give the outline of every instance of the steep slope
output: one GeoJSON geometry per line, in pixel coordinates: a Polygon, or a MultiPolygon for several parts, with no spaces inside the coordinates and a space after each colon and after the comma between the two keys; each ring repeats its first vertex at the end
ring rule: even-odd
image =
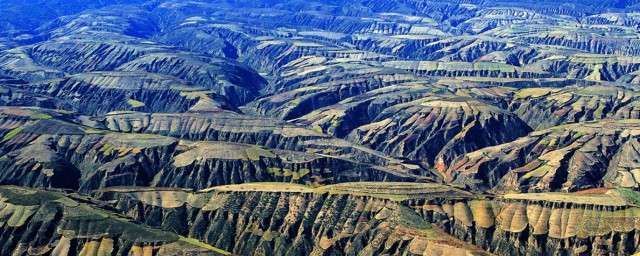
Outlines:
{"type": "Polygon", "coordinates": [[[298,123],[348,140],[391,155],[421,162],[428,166],[447,164],[456,156],[463,153],[513,140],[528,133],[531,129],[516,116],[498,108],[467,98],[453,95],[443,87],[435,84],[429,79],[422,78],[396,69],[386,69],[368,66],[366,61],[342,62],[336,59],[304,57],[292,62],[282,68],[284,74],[274,84],[270,84],[267,90],[276,92],[273,95],[261,98],[247,106],[247,110],[260,114],[273,116],[298,123]]]}
{"type": "Polygon", "coordinates": [[[446,180],[459,184],[466,184],[473,188],[480,189],[512,190],[525,192],[546,191],[576,191],[593,188],[606,187],[615,187],[638,188],[636,179],[638,166],[637,162],[638,134],[638,120],[629,120],[592,122],[560,126],[536,132],[513,142],[483,149],[461,156],[442,174],[446,180]]]}
{"type": "Polygon", "coordinates": [[[317,188],[270,183],[248,184],[218,187],[194,193],[186,191],[158,188],[114,188],[97,192],[95,196],[111,205],[120,212],[149,225],[202,239],[208,243],[237,253],[248,254],[258,251],[280,255],[288,253],[303,254],[318,253],[339,255],[360,252],[370,255],[381,253],[409,255],[472,255],[484,253],[460,242],[466,241],[497,255],[548,255],[552,254],[573,255],[632,254],[637,252],[638,244],[637,234],[639,217],[637,193],[626,189],[569,194],[512,194],[490,200],[476,198],[469,193],[456,189],[433,184],[391,183],[349,183],[317,188]],[[460,240],[444,235],[440,232],[447,232],[460,240]],[[190,226],[187,220],[195,220],[190,226]]]}
{"type": "Polygon", "coordinates": [[[409,203],[422,217],[442,227],[447,232],[465,241],[475,244],[479,247],[499,255],[630,255],[638,252],[637,223],[639,217],[638,210],[637,192],[622,189],[616,190],[587,191],[582,193],[568,194],[543,193],[539,194],[510,194],[490,201],[484,200],[474,200],[440,203],[418,201],[409,203]]]}
{"type": "MultiPolygon", "coordinates": [[[[318,153],[300,143],[297,151],[269,149],[254,145],[212,141],[189,141],[161,135],[110,132],[77,125],[65,121],[75,121],[75,115],[43,109],[14,108],[3,108],[0,120],[0,135],[4,137],[0,143],[0,184],[77,189],[85,191],[114,186],[159,186],[201,189],[218,185],[263,181],[282,181],[302,184],[317,185],[351,181],[416,181],[421,179],[419,168],[406,165],[391,158],[382,158],[392,162],[382,166],[351,160],[339,154],[332,156],[318,153]]],[[[336,142],[341,140],[329,137],[336,142]]]]}
{"type": "Polygon", "coordinates": [[[464,153],[489,146],[511,141],[528,133],[531,129],[516,116],[500,109],[468,98],[454,97],[426,97],[421,99],[387,108],[375,118],[371,124],[364,125],[356,129],[347,136],[347,140],[366,145],[373,149],[394,155],[422,161],[428,165],[440,168],[449,164],[453,158],[464,153]]]}
{"type": "Polygon", "coordinates": [[[103,127],[111,131],[157,134],[175,137],[187,140],[218,141],[251,144],[273,149],[281,149],[337,156],[367,163],[382,165],[396,165],[400,166],[402,162],[387,155],[350,142],[333,137],[329,135],[314,131],[280,120],[269,118],[239,114],[226,111],[219,111],[206,113],[168,114],[122,113],[113,113],[106,116],[103,124],[99,124],[95,127],[103,127]]]}
{"type": "Polygon", "coordinates": [[[488,255],[482,251],[443,233],[430,225],[411,209],[393,200],[407,196],[411,198],[431,198],[441,196],[449,198],[460,198],[469,197],[467,193],[433,184],[407,185],[392,183],[385,185],[363,183],[345,184],[315,189],[309,187],[264,183],[256,183],[213,188],[193,194],[183,191],[156,189],[117,188],[98,192],[97,196],[112,203],[115,208],[149,225],[175,231],[189,237],[200,238],[207,243],[240,254],[262,253],[280,255],[290,254],[323,255],[365,254],[442,255],[450,254],[463,255],[488,255]],[[188,219],[193,220],[193,225],[186,224],[188,219]]]}
{"type": "Polygon", "coordinates": [[[610,85],[595,85],[586,87],[570,86],[559,88],[530,88],[521,90],[516,92],[508,108],[518,115],[526,122],[538,130],[569,123],[573,123],[596,120],[604,118],[638,118],[637,102],[639,94],[632,88],[618,87],[610,85]]]}
{"type": "Polygon", "coordinates": [[[204,87],[191,85],[187,82],[178,78],[150,73],[132,72],[92,72],[83,73],[59,79],[55,79],[16,86],[17,88],[59,100],[54,104],[57,109],[72,111],[85,115],[96,116],[102,115],[115,111],[122,111],[133,110],[147,112],[162,112],[169,113],[193,111],[229,110],[239,112],[236,106],[215,91],[204,87]]]}
{"type": "Polygon", "coordinates": [[[106,71],[144,72],[172,76],[186,84],[195,85],[205,88],[225,97],[229,101],[239,106],[244,104],[259,96],[259,91],[265,86],[266,81],[252,69],[242,64],[229,59],[203,56],[195,54],[178,52],[174,48],[158,44],[138,38],[101,31],[93,31],[65,36],[31,45],[0,52],[0,72],[8,76],[31,82],[40,82],[44,80],[64,77],[68,74],[76,74],[85,72],[106,71]],[[78,59],[68,57],[77,55],[78,59]]]}
{"type": "Polygon", "coordinates": [[[31,32],[40,26],[51,20],[58,18],[59,16],[79,13],[86,10],[125,3],[130,4],[139,4],[145,2],[142,0],[99,0],[90,2],[75,0],[70,1],[52,0],[37,2],[26,2],[18,0],[10,0],[0,3],[0,7],[7,12],[0,20],[0,25],[2,23],[3,37],[5,33],[9,35],[16,36],[31,32]]]}
{"type": "Polygon", "coordinates": [[[150,228],[97,207],[93,205],[60,192],[29,189],[7,186],[1,186],[0,191],[0,245],[3,252],[12,252],[12,254],[35,255],[183,255],[230,255],[230,253],[202,243],[194,239],[188,239],[172,233],[150,228]]]}

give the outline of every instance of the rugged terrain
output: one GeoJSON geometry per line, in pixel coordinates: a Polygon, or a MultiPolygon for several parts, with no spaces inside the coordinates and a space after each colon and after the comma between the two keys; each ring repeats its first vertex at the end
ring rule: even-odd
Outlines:
{"type": "Polygon", "coordinates": [[[254,183],[218,187],[194,193],[188,191],[157,188],[146,189],[126,188],[113,188],[99,191],[94,196],[107,202],[120,212],[149,225],[200,239],[218,247],[243,254],[249,254],[254,250],[272,251],[277,254],[301,254],[324,255],[355,254],[430,255],[448,253],[455,255],[482,255],[480,248],[502,255],[630,254],[638,247],[638,194],[628,189],[622,189],[581,194],[512,194],[490,200],[476,197],[470,193],[440,185],[407,183],[345,183],[318,188],[268,183],[254,183]],[[461,241],[476,244],[479,248],[470,247],[461,241]],[[449,232],[453,237],[442,234],[449,232]]]}
{"type": "Polygon", "coordinates": [[[14,255],[150,255],[154,254],[163,255],[230,255],[230,253],[211,246],[194,239],[180,236],[173,233],[150,228],[100,208],[82,198],[57,191],[49,191],[8,186],[1,186],[0,191],[0,221],[3,252],[10,252],[14,255]]]}
{"type": "Polygon", "coordinates": [[[518,0],[382,0],[188,1],[172,0],[26,1],[4,0],[0,6],[0,122],[0,254],[17,255],[487,255],[628,255],[640,253],[640,86],[640,0],[518,0]]]}

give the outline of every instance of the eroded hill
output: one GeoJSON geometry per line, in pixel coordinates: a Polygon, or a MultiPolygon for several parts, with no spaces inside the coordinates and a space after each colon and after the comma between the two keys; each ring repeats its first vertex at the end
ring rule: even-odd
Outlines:
{"type": "Polygon", "coordinates": [[[248,255],[489,255],[626,255],[640,252],[638,233],[639,152],[640,1],[574,0],[456,0],[440,1],[392,0],[181,1],[177,0],[24,1],[6,0],[0,6],[5,11],[0,20],[0,249],[15,255],[197,255],[214,253],[248,255]]]}

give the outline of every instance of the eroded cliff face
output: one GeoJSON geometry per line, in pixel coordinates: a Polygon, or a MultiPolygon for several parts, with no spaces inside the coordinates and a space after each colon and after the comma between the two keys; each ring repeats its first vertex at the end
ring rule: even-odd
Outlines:
{"type": "Polygon", "coordinates": [[[115,111],[129,111],[179,113],[190,111],[196,111],[227,110],[241,112],[223,96],[205,87],[190,85],[187,81],[173,77],[141,72],[89,72],[63,78],[28,84],[17,87],[22,90],[48,96],[57,99],[52,105],[59,109],[76,112],[80,114],[91,116],[102,115],[115,111]]]}
{"type": "Polygon", "coordinates": [[[525,192],[556,191],[576,191],[600,187],[617,187],[636,188],[638,183],[636,180],[637,164],[633,159],[637,159],[638,129],[637,120],[626,120],[622,121],[607,121],[579,124],[564,125],[533,133],[528,136],[509,143],[476,151],[460,157],[442,175],[449,181],[460,184],[466,184],[475,189],[492,189],[506,191],[512,190],[525,192]]]}
{"type": "MultiPolygon", "coordinates": [[[[441,173],[452,166],[459,156],[484,148],[510,142],[531,132],[562,124],[606,118],[625,119],[637,117],[636,94],[633,88],[639,68],[633,26],[638,24],[638,16],[618,8],[636,8],[635,3],[597,4],[579,2],[558,6],[549,1],[542,4],[508,4],[502,1],[481,1],[444,3],[411,1],[360,1],[328,4],[315,1],[311,8],[298,0],[283,3],[270,1],[258,5],[236,0],[223,3],[162,1],[93,10],[60,17],[25,35],[8,37],[9,43],[0,45],[0,71],[4,82],[0,102],[9,105],[45,107],[73,111],[93,117],[80,122],[87,126],[121,132],[152,133],[188,140],[210,140],[260,145],[269,149],[279,149],[329,155],[391,168],[405,174],[434,177],[429,168],[441,173]],[[293,126],[264,116],[293,122],[302,126],[293,126]],[[299,28],[289,30],[287,24],[300,24],[299,28]],[[115,112],[110,111],[153,112],[148,114],[115,112]],[[395,159],[404,158],[424,168],[395,159]],[[593,6],[605,6],[607,12],[593,6]]],[[[234,173],[224,180],[254,180],[234,173]]]]}
{"type": "Polygon", "coordinates": [[[638,98],[637,92],[632,88],[619,87],[608,85],[597,84],[590,86],[568,86],[561,88],[529,88],[520,90],[515,93],[508,108],[537,130],[541,130],[564,124],[591,121],[605,118],[620,119],[632,119],[640,117],[637,104],[638,98]]]}
{"type": "Polygon", "coordinates": [[[121,113],[115,113],[105,116],[104,124],[99,126],[113,131],[158,134],[176,137],[187,140],[218,141],[259,145],[268,148],[317,153],[348,158],[358,161],[380,165],[397,165],[401,168],[412,169],[406,165],[399,166],[402,162],[383,153],[369,149],[363,146],[283,121],[275,119],[245,115],[224,111],[217,111],[207,113],[167,114],[121,113]]]}
{"type": "Polygon", "coordinates": [[[404,186],[397,183],[374,184],[366,183],[351,183],[316,189],[308,187],[258,183],[219,187],[193,194],[183,191],[168,191],[160,189],[129,190],[125,188],[100,191],[97,196],[125,214],[149,225],[173,231],[202,240],[209,244],[238,254],[313,255],[344,255],[363,253],[369,255],[381,254],[404,255],[487,255],[483,251],[458,240],[433,227],[410,208],[392,199],[408,196],[402,193],[384,195],[406,190],[410,197],[425,197],[440,196],[454,198],[470,197],[468,193],[433,184],[417,184],[404,186]],[[370,196],[381,192],[380,197],[370,196]]]}
{"type": "Polygon", "coordinates": [[[99,191],[94,196],[114,207],[117,211],[152,226],[200,239],[212,245],[237,253],[272,252],[278,254],[297,253],[317,255],[347,254],[361,251],[367,254],[385,253],[407,255],[439,255],[443,253],[479,253],[477,249],[465,246],[455,239],[443,237],[441,231],[496,255],[626,255],[636,253],[640,245],[637,233],[640,216],[637,206],[637,194],[629,189],[599,190],[568,194],[510,194],[491,199],[479,199],[469,193],[435,184],[385,183],[349,183],[316,188],[269,183],[257,183],[218,187],[196,193],[158,188],[152,189],[116,188],[99,191]]]}
{"type": "MultiPolygon", "coordinates": [[[[397,160],[378,154],[383,159],[396,162],[385,165],[376,165],[349,159],[338,154],[331,156],[306,148],[304,144],[298,144],[300,151],[266,148],[256,145],[214,141],[192,141],[154,134],[120,133],[98,130],[71,123],[77,116],[61,112],[32,108],[4,108],[0,120],[0,133],[3,137],[0,147],[2,154],[0,161],[0,183],[36,187],[70,188],[85,191],[114,186],[156,186],[201,189],[221,185],[263,181],[277,181],[311,185],[315,186],[350,181],[414,181],[421,180],[420,172],[411,173],[419,167],[406,166],[397,160]]],[[[244,131],[239,131],[238,135],[245,136],[244,131]]],[[[334,148],[342,145],[327,145],[334,148]]]]}
{"type": "MultiPolygon", "coordinates": [[[[393,66],[394,61],[384,61],[385,68],[371,67],[367,57],[353,57],[358,61],[344,62],[338,61],[339,57],[314,57],[306,56],[292,61],[278,70],[282,75],[266,89],[273,94],[250,103],[246,111],[293,121],[312,129],[333,135],[390,155],[420,162],[427,166],[447,165],[455,156],[484,147],[511,141],[532,131],[518,116],[467,96],[453,94],[451,88],[435,79],[425,79],[393,66]]],[[[408,67],[423,66],[406,63],[408,67]]]]}
{"type": "Polygon", "coordinates": [[[395,181],[412,181],[419,180],[418,176],[388,167],[371,165],[341,158],[301,152],[281,150],[270,150],[252,145],[217,142],[199,142],[192,145],[185,145],[188,149],[174,157],[172,165],[160,170],[151,183],[152,186],[176,186],[200,189],[221,185],[263,181],[277,181],[311,185],[315,186],[343,182],[368,180],[395,181]]]}
{"type": "MultiPolygon", "coordinates": [[[[103,89],[133,89],[137,87],[140,98],[122,99],[118,93],[102,94],[112,102],[125,102],[132,100],[146,103],[144,97],[155,89],[170,80],[181,85],[173,88],[179,95],[181,90],[186,94],[201,91],[201,95],[214,94],[220,95],[220,102],[231,102],[236,107],[244,104],[259,96],[259,91],[266,85],[266,81],[252,68],[232,60],[177,51],[171,47],[147,41],[141,38],[104,31],[99,27],[91,27],[85,31],[66,34],[55,40],[42,42],[6,51],[0,52],[0,66],[3,74],[35,84],[31,86],[24,86],[20,88],[65,99],[69,98],[68,93],[89,100],[95,96],[91,90],[83,89],[79,82],[84,82],[84,86],[91,85],[103,89]],[[103,71],[122,72],[120,81],[114,81],[113,75],[103,71]],[[102,80],[90,78],[99,74],[98,71],[107,76],[102,80]],[[62,79],[62,81],[45,81],[50,79],[62,79]],[[77,59],[67,56],[83,56],[77,59]],[[153,81],[149,81],[149,76],[153,76],[153,81]],[[147,80],[135,81],[136,78],[147,80]],[[127,75],[130,80],[126,81],[127,75]]],[[[148,110],[163,111],[172,110],[169,104],[164,105],[160,102],[154,107],[151,103],[148,110]],[[163,110],[157,109],[158,107],[169,107],[163,110]]],[[[86,114],[97,114],[91,111],[86,114]]],[[[95,106],[88,109],[92,111],[95,106]]]]}
{"type": "Polygon", "coordinates": [[[498,255],[628,255],[638,252],[638,211],[636,198],[628,198],[628,193],[635,194],[629,190],[603,190],[582,194],[511,194],[490,201],[482,200],[449,202],[442,204],[416,201],[408,203],[422,216],[457,237],[498,255]]]}
{"type": "Polygon", "coordinates": [[[429,166],[440,168],[447,166],[456,156],[478,149],[514,140],[529,132],[530,128],[516,116],[495,107],[463,97],[426,97],[418,100],[390,107],[379,114],[371,124],[361,126],[350,133],[347,139],[374,149],[394,155],[425,162],[429,166]]]}
{"type": "Polygon", "coordinates": [[[187,239],[176,234],[147,227],[107,211],[98,208],[94,205],[73,198],[61,192],[5,186],[1,186],[0,191],[0,247],[4,253],[8,252],[12,255],[190,255],[229,255],[229,253],[202,243],[194,239],[187,239]]]}

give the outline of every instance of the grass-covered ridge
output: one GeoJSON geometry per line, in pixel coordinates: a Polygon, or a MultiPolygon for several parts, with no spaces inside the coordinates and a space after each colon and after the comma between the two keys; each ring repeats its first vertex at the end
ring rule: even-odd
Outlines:
{"type": "Polygon", "coordinates": [[[459,189],[434,183],[413,183],[391,182],[364,182],[342,183],[324,186],[314,187],[303,185],[287,183],[269,182],[260,182],[256,183],[249,183],[234,185],[230,185],[215,187],[200,191],[201,193],[206,192],[218,191],[223,192],[276,192],[299,193],[310,193],[343,195],[344,194],[358,196],[387,199],[395,201],[400,201],[417,198],[434,198],[438,197],[453,198],[475,198],[472,194],[459,189]]]}
{"type": "MultiPolygon", "coordinates": [[[[45,220],[40,218],[53,214],[61,217],[50,224],[57,228],[49,230],[56,234],[46,234],[52,237],[63,236],[67,239],[91,239],[96,240],[117,238],[124,243],[117,246],[133,246],[130,250],[137,250],[136,246],[144,246],[148,244],[154,244],[161,248],[166,245],[171,245],[166,249],[177,250],[183,248],[218,255],[229,255],[229,253],[194,239],[185,238],[173,233],[148,227],[116,214],[100,208],[92,203],[78,200],[78,195],[71,195],[63,192],[10,186],[0,186],[0,209],[3,213],[0,217],[0,223],[8,223],[8,227],[25,228],[45,220]]],[[[8,228],[0,224],[0,230],[8,228]]],[[[109,246],[116,246],[112,241],[109,246]]]]}

